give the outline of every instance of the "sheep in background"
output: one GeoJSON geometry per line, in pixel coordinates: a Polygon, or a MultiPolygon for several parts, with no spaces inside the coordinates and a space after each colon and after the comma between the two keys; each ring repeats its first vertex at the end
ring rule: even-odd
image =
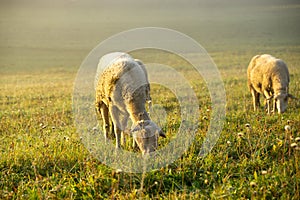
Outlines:
{"type": "Polygon", "coordinates": [[[290,80],[289,73],[288,69],[286,65],[283,61],[272,56],[267,54],[262,55],[257,55],[252,58],[249,64],[247,72],[248,82],[248,86],[253,98],[253,104],[255,112],[260,105],[259,97],[261,93],[265,97],[266,101],[266,106],[268,114],[270,114],[270,107],[271,101],[273,98],[273,105],[272,112],[276,112],[275,111],[277,107],[278,113],[282,113],[286,111],[288,101],[288,97],[296,98],[288,93],[290,80]]]}
{"type": "Polygon", "coordinates": [[[145,108],[145,102],[151,102],[150,91],[150,86],[146,70],[141,61],[134,59],[129,54],[116,52],[105,55],[100,59],[97,70],[97,74],[95,79],[96,99],[96,110],[99,115],[101,115],[104,121],[103,126],[105,139],[107,139],[110,127],[109,118],[109,114],[111,118],[116,139],[116,148],[120,148],[121,142],[124,143],[124,131],[127,125],[128,117],[130,117],[133,123],[132,131],[134,140],[138,145],[143,154],[153,152],[157,147],[158,136],[165,136],[161,129],[153,122],[151,120],[145,108]]]}

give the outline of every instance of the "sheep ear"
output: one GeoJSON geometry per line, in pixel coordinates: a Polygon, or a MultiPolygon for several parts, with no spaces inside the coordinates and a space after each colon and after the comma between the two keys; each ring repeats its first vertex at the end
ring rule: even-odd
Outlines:
{"type": "Polygon", "coordinates": [[[159,132],[159,136],[164,137],[162,138],[166,138],[166,137],[165,133],[161,130],[159,132]]]}
{"type": "Polygon", "coordinates": [[[294,96],[290,94],[288,94],[288,96],[289,98],[297,100],[297,99],[299,99],[294,96]]]}

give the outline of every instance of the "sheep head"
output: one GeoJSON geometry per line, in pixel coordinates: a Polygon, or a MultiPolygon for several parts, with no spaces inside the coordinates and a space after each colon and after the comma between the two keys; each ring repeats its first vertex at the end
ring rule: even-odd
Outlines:
{"type": "Polygon", "coordinates": [[[148,154],[155,151],[157,149],[158,143],[158,138],[159,136],[166,137],[162,130],[153,122],[150,120],[141,120],[136,123],[135,127],[130,131],[133,135],[134,140],[137,144],[143,154],[148,154]]]}
{"type": "Polygon", "coordinates": [[[287,108],[288,102],[289,97],[291,99],[296,99],[297,101],[297,98],[292,95],[288,93],[288,89],[285,90],[287,91],[280,91],[278,94],[274,95],[274,104],[276,104],[276,108],[277,108],[279,114],[285,112],[287,108]]]}
{"type": "Polygon", "coordinates": [[[278,111],[279,115],[280,114],[286,111],[288,103],[288,94],[286,93],[280,93],[274,96],[274,103],[276,103],[276,107],[278,111]]]}

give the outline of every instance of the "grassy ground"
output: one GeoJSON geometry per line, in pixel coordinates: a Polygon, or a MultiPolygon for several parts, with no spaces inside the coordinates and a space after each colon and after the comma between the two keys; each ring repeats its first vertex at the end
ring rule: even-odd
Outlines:
{"type": "MultiPolygon", "coordinates": [[[[251,97],[247,88],[246,71],[248,63],[253,56],[260,53],[270,53],[285,60],[288,65],[291,76],[290,92],[300,98],[300,82],[299,5],[293,1],[283,4],[276,2],[271,5],[262,3],[257,6],[244,6],[240,3],[236,7],[228,6],[221,8],[208,4],[203,8],[195,3],[187,7],[191,12],[183,11],[177,21],[173,19],[182,6],[179,2],[172,12],[167,10],[167,4],[163,4],[157,15],[151,16],[151,10],[156,10],[157,6],[153,5],[146,10],[142,18],[132,20],[125,25],[120,17],[112,16],[110,25],[100,24],[107,29],[101,33],[94,25],[100,22],[99,18],[109,15],[108,11],[97,14],[97,9],[90,6],[85,7],[74,0],[73,7],[59,7],[57,3],[46,12],[38,10],[29,16],[28,5],[17,6],[13,4],[2,6],[2,16],[0,46],[0,122],[0,199],[100,199],[105,198],[128,199],[258,199],[300,199],[299,143],[294,140],[300,136],[300,101],[289,101],[288,111],[281,115],[267,115],[262,111],[256,113],[252,111],[251,97]],[[197,156],[208,127],[211,105],[209,95],[202,79],[190,70],[187,63],[170,56],[162,54],[147,54],[149,61],[153,55],[157,59],[168,60],[168,65],[173,66],[187,76],[199,100],[199,126],[195,140],[186,153],[173,163],[157,170],[142,174],[134,174],[119,172],[102,164],[88,152],[76,133],[72,110],[72,99],[73,85],[78,67],[85,56],[93,46],[113,32],[143,25],[167,26],[188,34],[204,45],[220,70],[226,90],[226,120],[221,136],[210,154],[203,158],[197,156]],[[93,33],[89,35],[86,31],[81,30],[77,33],[79,26],[77,22],[93,33]],[[58,31],[45,30],[45,23],[58,31]],[[25,27],[18,33],[14,31],[16,27],[25,27]],[[89,17],[85,17],[85,11],[90,9],[89,17]],[[34,15],[43,16],[35,22],[34,15]],[[298,148],[292,148],[291,143],[297,143],[298,148]],[[76,10],[77,15],[71,15],[72,9],[76,10]],[[26,31],[31,31],[33,36],[26,35],[26,31]],[[4,13],[16,13],[10,17],[4,13]],[[285,130],[286,125],[290,126],[290,130],[285,130]],[[22,21],[22,17],[27,16],[27,20],[22,21]],[[53,17],[46,20],[47,15],[53,17]],[[198,14],[197,7],[202,11],[198,14]]],[[[167,122],[161,125],[169,138],[161,140],[160,145],[166,145],[177,130],[180,119],[175,108],[179,105],[173,94],[158,85],[153,85],[152,96],[155,102],[167,109],[167,122]]],[[[143,4],[138,4],[137,8],[142,8],[143,4]]]]}

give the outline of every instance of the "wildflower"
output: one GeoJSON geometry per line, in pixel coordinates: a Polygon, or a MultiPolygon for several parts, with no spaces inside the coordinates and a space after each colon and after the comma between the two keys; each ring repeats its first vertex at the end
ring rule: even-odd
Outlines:
{"type": "Polygon", "coordinates": [[[247,133],[251,133],[252,129],[251,125],[248,123],[245,124],[245,125],[247,133]]]}
{"type": "Polygon", "coordinates": [[[296,137],[295,140],[297,142],[299,142],[300,141],[300,137],[296,137]]]}
{"type": "Polygon", "coordinates": [[[274,144],[272,148],[275,153],[277,149],[277,146],[274,144]]]}
{"type": "Polygon", "coordinates": [[[279,142],[278,143],[282,144],[283,142],[284,141],[278,138],[275,139],[279,142]]]}
{"type": "Polygon", "coordinates": [[[290,131],[291,129],[292,128],[288,125],[285,125],[284,129],[287,131],[290,131]]]}
{"type": "Polygon", "coordinates": [[[116,174],[118,174],[124,171],[120,170],[122,169],[117,169],[116,172],[116,174]]]}
{"type": "Polygon", "coordinates": [[[256,182],[252,181],[250,183],[251,188],[252,187],[256,187],[257,186],[256,182]]]}
{"type": "Polygon", "coordinates": [[[238,137],[243,137],[244,135],[244,133],[243,132],[239,132],[238,135],[238,137]]]}
{"type": "Polygon", "coordinates": [[[262,175],[266,175],[267,173],[267,171],[266,170],[262,170],[261,173],[262,175]]]}
{"type": "Polygon", "coordinates": [[[43,124],[44,123],[40,123],[39,126],[43,129],[44,129],[48,126],[43,124]]]}
{"type": "Polygon", "coordinates": [[[245,126],[247,128],[251,128],[251,125],[248,123],[246,123],[245,126]]]}
{"type": "Polygon", "coordinates": [[[298,146],[297,143],[293,143],[290,145],[292,148],[296,148],[298,146]]]}
{"type": "Polygon", "coordinates": [[[204,181],[205,184],[208,184],[208,180],[206,178],[204,181]]]}
{"type": "Polygon", "coordinates": [[[229,141],[227,141],[227,144],[230,145],[232,143],[229,141]]]}

